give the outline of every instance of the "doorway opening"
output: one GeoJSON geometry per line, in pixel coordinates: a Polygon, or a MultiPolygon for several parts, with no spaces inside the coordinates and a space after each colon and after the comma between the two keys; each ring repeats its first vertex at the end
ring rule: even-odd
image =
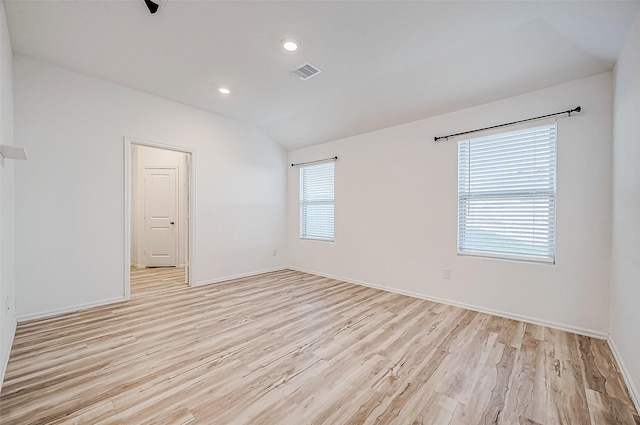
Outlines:
{"type": "Polygon", "coordinates": [[[194,151],[187,148],[125,138],[125,246],[124,295],[126,299],[130,299],[132,276],[144,275],[171,276],[172,281],[181,282],[192,285],[194,244],[194,151]]]}

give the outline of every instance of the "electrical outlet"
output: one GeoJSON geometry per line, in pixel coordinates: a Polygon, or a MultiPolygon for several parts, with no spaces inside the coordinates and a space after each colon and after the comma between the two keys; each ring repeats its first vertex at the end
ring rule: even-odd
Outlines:
{"type": "Polygon", "coordinates": [[[273,256],[277,256],[277,249],[273,249],[272,254],[273,256]]]}
{"type": "Polygon", "coordinates": [[[451,270],[446,268],[443,268],[442,271],[442,278],[448,280],[450,280],[451,276],[451,270]]]}

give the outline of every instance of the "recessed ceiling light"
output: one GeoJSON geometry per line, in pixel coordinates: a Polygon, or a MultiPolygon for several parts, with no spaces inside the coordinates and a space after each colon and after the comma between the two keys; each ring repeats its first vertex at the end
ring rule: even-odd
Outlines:
{"type": "Polygon", "coordinates": [[[230,94],[230,90],[229,89],[224,87],[221,87],[217,90],[222,94],[230,94]]]}
{"type": "Polygon", "coordinates": [[[294,39],[289,38],[282,40],[282,46],[285,50],[289,52],[293,52],[297,50],[299,47],[299,42],[294,39]]]}

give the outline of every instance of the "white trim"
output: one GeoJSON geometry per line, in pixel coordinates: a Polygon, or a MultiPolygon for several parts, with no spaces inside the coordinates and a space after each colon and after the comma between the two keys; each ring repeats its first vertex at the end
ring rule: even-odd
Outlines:
{"type": "Polygon", "coordinates": [[[335,242],[335,238],[333,239],[327,239],[308,237],[299,237],[300,240],[309,241],[319,242],[328,243],[333,243],[335,242]]]}
{"type": "Polygon", "coordinates": [[[200,286],[228,281],[238,279],[255,276],[262,274],[286,270],[291,268],[287,267],[274,267],[276,268],[265,269],[257,271],[250,272],[234,275],[227,276],[219,278],[197,282],[192,286],[200,286]]]}
{"type": "Polygon", "coordinates": [[[607,340],[607,333],[554,322],[517,314],[496,310],[427,295],[410,291],[407,291],[375,284],[313,271],[295,267],[289,267],[290,269],[302,272],[330,278],[346,282],[369,287],[376,289],[440,303],[479,312],[524,322],[536,325],[544,326],[559,330],[604,340],[607,340]]]}
{"type": "Polygon", "coordinates": [[[123,289],[123,296],[125,300],[130,300],[130,278],[131,256],[131,185],[131,142],[126,136],[124,139],[124,215],[124,234],[123,289]]]}
{"type": "Polygon", "coordinates": [[[491,252],[481,252],[469,250],[457,250],[457,256],[474,257],[487,258],[491,259],[506,260],[512,260],[510,261],[529,263],[538,264],[555,265],[555,258],[546,258],[526,256],[521,256],[501,253],[491,252]]]}
{"type": "Polygon", "coordinates": [[[632,379],[631,374],[628,369],[619,350],[618,349],[611,335],[607,336],[607,341],[617,363],[620,371],[623,377],[625,382],[631,398],[635,406],[636,411],[640,413],[640,393],[634,383],[632,379]]]}
{"type": "Polygon", "coordinates": [[[119,302],[127,301],[126,297],[118,297],[84,304],[80,304],[73,306],[33,313],[17,317],[17,322],[20,323],[31,320],[46,318],[61,314],[71,313],[90,308],[100,307],[119,302]]]}
{"type": "Polygon", "coordinates": [[[0,389],[4,383],[4,379],[8,364],[15,335],[17,326],[17,321],[13,318],[13,323],[12,330],[10,334],[9,342],[5,353],[2,353],[3,357],[1,366],[3,367],[0,371],[0,389]]]}
{"type": "Polygon", "coordinates": [[[186,265],[188,265],[187,278],[190,286],[194,286],[196,245],[196,206],[195,202],[196,184],[196,150],[192,148],[163,144],[124,136],[124,144],[124,241],[123,296],[125,300],[130,299],[131,284],[130,279],[131,255],[130,250],[131,240],[131,225],[130,221],[131,211],[131,145],[144,146],[180,152],[189,154],[188,175],[189,202],[188,209],[188,232],[189,242],[185,254],[186,265]]]}

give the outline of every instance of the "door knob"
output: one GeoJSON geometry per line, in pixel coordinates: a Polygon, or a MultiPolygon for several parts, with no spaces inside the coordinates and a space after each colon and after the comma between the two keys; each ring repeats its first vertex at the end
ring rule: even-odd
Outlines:
{"type": "Polygon", "coordinates": [[[172,221],[169,223],[172,225],[175,223],[172,221]]]}

